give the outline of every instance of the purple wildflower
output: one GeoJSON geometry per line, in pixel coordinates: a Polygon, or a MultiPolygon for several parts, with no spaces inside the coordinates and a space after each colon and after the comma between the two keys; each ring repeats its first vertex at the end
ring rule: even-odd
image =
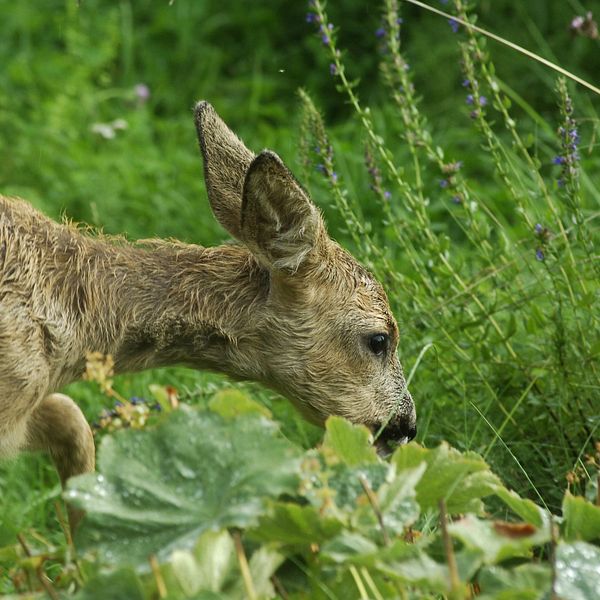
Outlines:
{"type": "Polygon", "coordinates": [[[575,34],[592,39],[598,39],[599,35],[598,24],[594,19],[591,11],[588,11],[585,16],[577,16],[572,19],[570,25],[571,31],[575,34]]]}
{"type": "Polygon", "coordinates": [[[552,163],[556,165],[560,165],[564,164],[565,160],[564,157],[558,155],[553,158],[552,163]]]}
{"type": "Polygon", "coordinates": [[[448,187],[449,183],[450,182],[446,179],[441,179],[439,183],[440,187],[443,188],[443,189],[448,187]]]}
{"type": "Polygon", "coordinates": [[[309,23],[313,23],[317,22],[318,17],[317,14],[310,12],[306,14],[306,22],[309,23]]]}
{"type": "Polygon", "coordinates": [[[463,161],[458,161],[447,163],[442,166],[442,172],[446,174],[451,174],[455,173],[459,171],[463,165],[463,161]]]}
{"type": "Polygon", "coordinates": [[[149,99],[151,94],[149,87],[143,83],[139,83],[134,86],[134,90],[136,97],[140,103],[144,103],[149,99]]]}
{"type": "Polygon", "coordinates": [[[448,22],[453,32],[453,33],[457,33],[460,25],[457,20],[453,18],[449,18],[451,19],[448,19],[448,22]]]}
{"type": "Polygon", "coordinates": [[[329,70],[330,70],[330,74],[333,76],[337,75],[337,68],[335,64],[336,63],[330,63],[329,70]]]}
{"type": "Polygon", "coordinates": [[[544,228],[543,227],[540,223],[537,223],[535,226],[535,231],[538,235],[542,233],[544,228]]]}
{"type": "Polygon", "coordinates": [[[462,198],[461,196],[457,194],[452,197],[452,201],[453,203],[458,205],[462,203],[462,198]]]}
{"type": "Polygon", "coordinates": [[[482,107],[487,105],[487,100],[486,96],[481,95],[479,98],[479,105],[482,106],[482,107]]]}
{"type": "Polygon", "coordinates": [[[375,32],[375,36],[378,38],[382,38],[385,36],[386,32],[385,28],[383,27],[379,27],[375,32]]]}
{"type": "Polygon", "coordinates": [[[470,87],[470,80],[468,79],[464,79],[462,82],[462,86],[465,87],[470,87]]]}
{"type": "Polygon", "coordinates": [[[384,197],[387,201],[388,200],[391,198],[391,192],[387,190],[385,190],[384,193],[384,197]]]}
{"type": "Polygon", "coordinates": [[[544,261],[545,257],[543,250],[540,248],[538,248],[535,255],[537,260],[540,261],[544,261]]]}

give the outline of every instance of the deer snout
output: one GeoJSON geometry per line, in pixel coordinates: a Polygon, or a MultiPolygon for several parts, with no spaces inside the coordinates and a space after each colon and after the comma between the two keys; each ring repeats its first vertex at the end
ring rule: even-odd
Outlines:
{"type": "MultiPolygon", "coordinates": [[[[375,442],[378,453],[384,456],[388,455],[395,446],[407,443],[414,439],[417,433],[416,423],[413,414],[409,416],[399,416],[388,423],[378,436],[375,442]]],[[[376,434],[381,428],[377,427],[373,429],[376,434]]]]}
{"type": "Polygon", "coordinates": [[[390,442],[395,443],[407,443],[416,437],[417,431],[416,424],[408,419],[404,418],[394,422],[390,422],[383,430],[379,436],[377,441],[380,441],[386,443],[390,442]]]}

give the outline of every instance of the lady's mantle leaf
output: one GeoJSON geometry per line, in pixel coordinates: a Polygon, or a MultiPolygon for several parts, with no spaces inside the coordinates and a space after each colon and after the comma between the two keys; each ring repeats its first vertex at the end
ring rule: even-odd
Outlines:
{"type": "Polygon", "coordinates": [[[148,555],[154,554],[163,559],[176,548],[190,547],[204,530],[252,526],[265,510],[265,497],[275,498],[284,493],[295,493],[298,483],[299,451],[278,435],[277,427],[273,422],[256,415],[226,421],[220,415],[183,408],[169,415],[168,419],[152,431],[123,431],[103,439],[99,453],[98,473],[84,475],[70,480],[66,495],[67,500],[86,511],[87,515],[78,533],[78,548],[98,550],[101,562],[125,564],[147,564],[148,555]]]}

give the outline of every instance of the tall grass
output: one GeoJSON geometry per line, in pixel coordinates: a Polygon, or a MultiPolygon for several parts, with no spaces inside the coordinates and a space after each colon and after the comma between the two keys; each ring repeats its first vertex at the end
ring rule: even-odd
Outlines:
{"type": "MultiPolygon", "coordinates": [[[[574,470],[585,474],[584,454],[590,452],[600,424],[599,344],[597,226],[598,189],[580,154],[588,154],[591,173],[599,164],[590,154],[594,141],[591,118],[579,113],[570,90],[573,85],[560,76],[555,82],[555,114],[532,134],[528,116],[513,106],[507,91],[510,85],[495,68],[486,39],[474,29],[452,22],[461,59],[455,75],[465,106],[456,108],[456,118],[472,124],[449,152],[436,138],[444,136],[429,122],[401,45],[403,25],[396,0],[385,0],[380,30],[380,67],[387,97],[385,118],[380,119],[360,100],[352,77],[352,56],[338,45],[338,28],[330,22],[323,1],[309,2],[309,14],[330,64],[330,73],[342,98],[352,107],[366,159],[360,177],[370,182],[370,199],[351,194],[336,165],[336,157],[315,103],[302,91],[305,159],[320,171],[359,254],[386,284],[401,325],[403,362],[409,368],[422,356],[412,385],[420,416],[420,438],[428,444],[442,437],[463,448],[481,451],[519,491],[557,508],[565,475],[574,470]],[[369,203],[377,206],[366,224],[362,212],[369,203]]],[[[463,23],[476,22],[463,1],[455,0],[453,10],[463,23]]]]}

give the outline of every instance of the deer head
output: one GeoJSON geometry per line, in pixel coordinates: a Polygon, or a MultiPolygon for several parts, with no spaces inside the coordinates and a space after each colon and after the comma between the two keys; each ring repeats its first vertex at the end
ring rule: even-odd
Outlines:
{"type": "Polygon", "coordinates": [[[398,329],[382,287],[367,270],[328,236],[322,216],[305,191],[275,153],[267,150],[255,155],[234,135],[207,102],[199,102],[195,109],[195,120],[204,162],[205,181],[212,210],[218,221],[237,241],[245,246],[260,268],[266,291],[264,304],[248,327],[252,330],[253,348],[245,359],[262,364],[257,378],[290,399],[309,420],[321,424],[329,415],[339,415],[368,426],[374,433],[384,426],[380,441],[408,441],[416,435],[415,409],[397,355],[398,329]]]}

